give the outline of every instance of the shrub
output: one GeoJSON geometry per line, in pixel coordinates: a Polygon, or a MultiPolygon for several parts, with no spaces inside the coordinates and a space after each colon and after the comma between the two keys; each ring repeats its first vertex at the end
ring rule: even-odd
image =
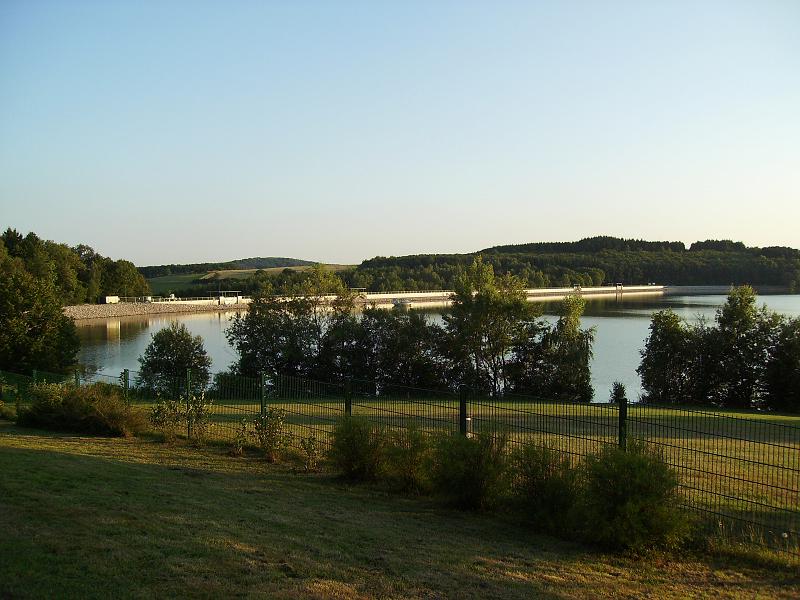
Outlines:
{"type": "Polygon", "coordinates": [[[433,488],[451,504],[464,509],[488,509],[495,505],[507,490],[507,459],[505,453],[507,442],[507,436],[480,435],[470,438],[457,434],[440,438],[436,444],[431,473],[433,488]]]}
{"type": "Polygon", "coordinates": [[[212,399],[206,399],[204,392],[197,395],[191,394],[186,402],[185,417],[187,424],[187,430],[192,438],[197,442],[202,442],[206,436],[210,422],[212,399]]]}
{"type": "Polygon", "coordinates": [[[242,456],[244,452],[244,448],[247,443],[249,432],[247,419],[243,418],[240,423],[236,431],[229,454],[232,456],[238,457],[242,456]]]}
{"type": "Polygon", "coordinates": [[[627,401],[625,385],[618,381],[612,382],[612,387],[610,395],[610,402],[619,405],[626,401],[627,401]]]}
{"type": "Polygon", "coordinates": [[[303,452],[304,462],[304,470],[307,472],[316,472],[317,468],[319,454],[318,451],[318,443],[317,438],[313,435],[300,439],[300,445],[303,452]]]}
{"type": "Polygon", "coordinates": [[[640,443],[631,443],[626,451],[615,446],[603,448],[601,452],[587,457],[583,465],[584,487],[581,510],[585,535],[591,541],[612,549],[637,551],[653,547],[671,547],[677,545],[688,533],[688,518],[679,506],[680,499],[677,488],[677,477],[660,454],[640,443]]]}
{"type": "Polygon", "coordinates": [[[430,477],[428,471],[432,448],[428,437],[413,425],[408,428],[394,431],[390,437],[386,452],[386,463],[385,476],[388,482],[395,488],[403,492],[420,493],[430,488],[430,477]]]}
{"type": "Polygon", "coordinates": [[[337,421],[332,433],[332,442],[329,455],[335,468],[346,478],[352,481],[375,481],[385,473],[386,461],[387,435],[384,429],[363,418],[347,416],[337,421]]]}
{"type": "Polygon", "coordinates": [[[515,478],[513,484],[515,497],[534,520],[547,531],[557,532],[569,524],[579,493],[578,473],[568,457],[557,451],[531,443],[527,443],[518,449],[512,456],[513,469],[515,478]]]}
{"type": "Polygon", "coordinates": [[[1,399],[0,402],[0,419],[12,421],[16,420],[17,415],[15,407],[10,405],[6,405],[1,399]]]}
{"type": "Polygon", "coordinates": [[[254,435],[268,462],[276,462],[287,447],[289,440],[289,434],[286,430],[285,423],[285,417],[286,413],[283,409],[269,408],[266,413],[258,417],[253,421],[254,427],[254,435]]]}
{"type": "Polygon", "coordinates": [[[146,423],[142,413],[128,405],[118,387],[103,383],[97,383],[83,387],[76,387],[57,384],[38,383],[30,385],[27,391],[32,405],[18,416],[19,425],[80,433],[116,436],[125,436],[134,435],[144,430],[146,423]]]}
{"type": "Polygon", "coordinates": [[[175,440],[177,433],[177,429],[184,417],[183,407],[179,400],[159,398],[156,404],[152,406],[150,411],[149,420],[153,427],[161,432],[165,441],[170,442],[175,440]]]}

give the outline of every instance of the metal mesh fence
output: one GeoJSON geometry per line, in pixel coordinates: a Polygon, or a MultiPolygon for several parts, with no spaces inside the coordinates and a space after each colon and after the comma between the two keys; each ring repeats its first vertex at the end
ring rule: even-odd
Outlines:
{"type": "Polygon", "coordinates": [[[29,376],[0,372],[0,399],[23,410],[29,402],[29,386],[35,382],[86,385],[100,382],[120,386],[129,402],[147,411],[162,398],[182,399],[202,393],[209,404],[208,438],[231,442],[244,419],[249,424],[272,409],[283,410],[290,445],[299,449],[301,440],[314,435],[322,452],[329,447],[331,430],[342,414],[364,418],[388,429],[413,427],[427,434],[505,435],[511,449],[523,443],[534,443],[562,451],[577,460],[606,446],[641,441],[659,450],[678,475],[684,507],[701,516],[708,525],[732,539],[760,544],[800,555],[800,417],[770,413],[629,404],[552,402],[513,394],[492,398],[399,386],[380,386],[366,380],[329,383],[288,376],[249,378],[222,373],[202,382],[190,375],[158,378],[157,384],[147,383],[138,372],[126,371],[117,376],[36,374],[29,376]]]}

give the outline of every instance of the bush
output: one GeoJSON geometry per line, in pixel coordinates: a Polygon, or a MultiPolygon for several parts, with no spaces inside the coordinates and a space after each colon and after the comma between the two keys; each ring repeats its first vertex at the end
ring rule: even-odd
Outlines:
{"type": "Polygon", "coordinates": [[[12,421],[16,420],[17,416],[16,410],[14,406],[7,405],[0,399],[0,419],[12,421]]]}
{"type": "Polygon", "coordinates": [[[587,457],[583,465],[584,487],[581,510],[585,534],[588,540],[612,549],[637,551],[653,547],[674,547],[689,533],[688,518],[679,506],[680,500],[677,488],[677,477],[660,454],[640,443],[630,443],[627,451],[614,446],[605,448],[597,454],[587,457]]]}
{"type": "Polygon", "coordinates": [[[175,441],[178,426],[183,419],[183,412],[181,404],[179,400],[159,398],[155,405],[151,407],[149,418],[151,425],[162,433],[165,441],[170,442],[175,441]]]}
{"type": "Polygon", "coordinates": [[[555,533],[561,531],[570,523],[579,493],[579,479],[577,470],[573,467],[569,458],[557,451],[531,443],[527,443],[518,449],[512,456],[514,476],[513,488],[516,498],[533,519],[546,530],[555,533]]]}
{"type": "Polygon", "coordinates": [[[612,387],[609,400],[611,403],[619,405],[626,401],[627,401],[626,390],[625,385],[618,381],[612,382],[612,387]]]}
{"type": "Polygon", "coordinates": [[[507,436],[482,435],[470,438],[457,434],[440,438],[435,447],[431,473],[433,488],[452,505],[467,509],[488,509],[495,505],[507,490],[508,478],[507,460],[505,452],[507,436]]]}
{"type": "Polygon", "coordinates": [[[253,421],[254,427],[254,435],[268,462],[276,462],[287,447],[289,440],[289,434],[286,430],[285,425],[285,417],[286,413],[283,409],[269,408],[265,414],[259,416],[253,421]]]}
{"type": "Polygon", "coordinates": [[[388,442],[388,437],[384,429],[363,418],[347,416],[338,420],[332,432],[332,441],[329,456],[334,466],[346,478],[352,481],[374,481],[386,473],[386,453],[388,442]]]}
{"type": "Polygon", "coordinates": [[[240,422],[233,440],[229,453],[231,456],[240,457],[244,454],[244,449],[247,443],[249,432],[248,421],[245,417],[240,422]]]}
{"type": "Polygon", "coordinates": [[[317,438],[313,435],[300,439],[300,445],[303,453],[304,465],[304,469],[306,473],[316,472],[317,468],[319,455],[317,438]]]}
{"type": "Polygon", "coordinates": [[[28,395],[32,403],[30,408],[21,412],[18,419],[19,425],[70,432],[116,436],[126,436],[138,434],[145,429],[146,423],[142,413],[128,405],[118,387],[103,383],[97,383],[83,387],[75,387],[58,384],[36,383],[29,386],[28,395]]]}
{"type": "Polygon", "coordinates": [[[430,489],[430,477],[428,471],[432,448],[428,437],[413,425],[407,428],[394,431],[390,437],[386,452],[386,467],[384,475],[391,486],[400,491],[414,493],[420,493],[430,489]]]}
{"type": "Polygon", "coordinates": [[[205,438],[207,434],[210,421],[212,399],[206,399],[204,392],[198,395],[192,394],[186,403],[185,417],[190,435],[196,442],[202,442],[205,438]]]}

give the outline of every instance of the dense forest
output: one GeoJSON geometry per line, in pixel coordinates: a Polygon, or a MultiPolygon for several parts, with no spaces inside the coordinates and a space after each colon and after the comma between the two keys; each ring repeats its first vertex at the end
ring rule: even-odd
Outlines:
{"type": "Polygon", "coordinates": [[[655,242],[607,237],[595,237],[574,242],[529,244],[491,247],[472,254],[452,255],[417,255],[398,257],[377,257],[363,262],[357,269],[346,274],[352,287],[364,287],[371,290],[451,288],[456,272],[479,254],[498,273],[509,273],[519,276],[528,287],[608,285],[616,283],[635,284],[654,282],[667,285],[737,285],[741,284],[786,286],[794,291],[800,290],[800,250],[785,247],[749,248],[742,243],[725,240],[710,240],[694,243],[688,250],[682,242],[655,242]]]}
{"type": "MultiPolygon", "coordinates": [[[[800,250],[786,247],[746,247],[743,243],[726,240],[710,240],[695,242],[688,248],[681,242],[649,241],[604,237],[593,237],[574,242],[538,243],[498,246],[467,254],[426,254],[395,257],[376,257],[364,261],[354,269],[338,272],[347,287],[376,291],[453,289],[458,274],[479,255],[499,274],[513,274],[520,278],[526,287],[547,287],[658,283],[668,285],[725,285],[783,286],[794,292],[800,291],[800,250]]],[[[277,294],[284,293],[307,275],[287,270],[277,274],[259,272],[250,278],[229,283],[238,289],[251,294],[267,285],[277,294]]],[[[217,289],[225,281],[215,280],[208,289],[217,289]]],[[[198,292],[195,286],[189,294],[198,292]]]]}
{"type": "Polygon", "coordinates": [[[51,282],[58,300],[63,305],[79,304],[85,302],[94,303],[104,295],[139,296],[150,294],[150,289],[146,280],[132,262],[124,260],[114,260],[96,253],[91,247],[82,244],[72,247],[65,244],[42,239],[32,232],[24,235],[9,227],[0,237],[0,258],[8,259],[37,280],[51,282]]]}
{"type": "Polygon", "coordinates": [[[254,257],[225,262],[213,263],[176,264],[139,267],[140,272],[148,279],[161,276],[198,273],[204,273],[209,271],[224,270],[255,269],[263,269],[280,267],[311,266],[313,262],[294,258],[276,257],[254,257]]]}

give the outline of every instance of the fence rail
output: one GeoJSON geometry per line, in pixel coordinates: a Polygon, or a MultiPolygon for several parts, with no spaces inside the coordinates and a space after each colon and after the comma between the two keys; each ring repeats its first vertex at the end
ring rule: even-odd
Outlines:
{"type": "Polygon", "coordinates": [[[219,440],[232,440],[242,420],[252,421],[272,407],[284,410],[292,445],[299,448],[301,439],[314,435],[323,449],[328,447],[331,430],[342,415],[360,416],[388,428],[414,427],[426,433],[462,433],[466,435],[506,435],[512,448],[524,443],[542,444],[578,459],[606,445],[626,445],[638,440],[658,449],[678,474],[684,507],[733,539],[767,546],[800,555],[800,416],[658,405],[555,402],[511,394],[498,398],[397,386],[378,388],[373,381],[322,382],[291,376],[249,378],[217,373],[207,381],[188,376],[147,379],[140,373],[125,370],[118,377],[96,374],[56,375],[38,372],[29,376],[0,372],[0,397],[24,410],[28,399],[27,388],[34,382],[86,385],[101,382],[121,387],[128,401],[146,410],[161,397],[203,393],[211,403],[210,436],[219,440]]]}

